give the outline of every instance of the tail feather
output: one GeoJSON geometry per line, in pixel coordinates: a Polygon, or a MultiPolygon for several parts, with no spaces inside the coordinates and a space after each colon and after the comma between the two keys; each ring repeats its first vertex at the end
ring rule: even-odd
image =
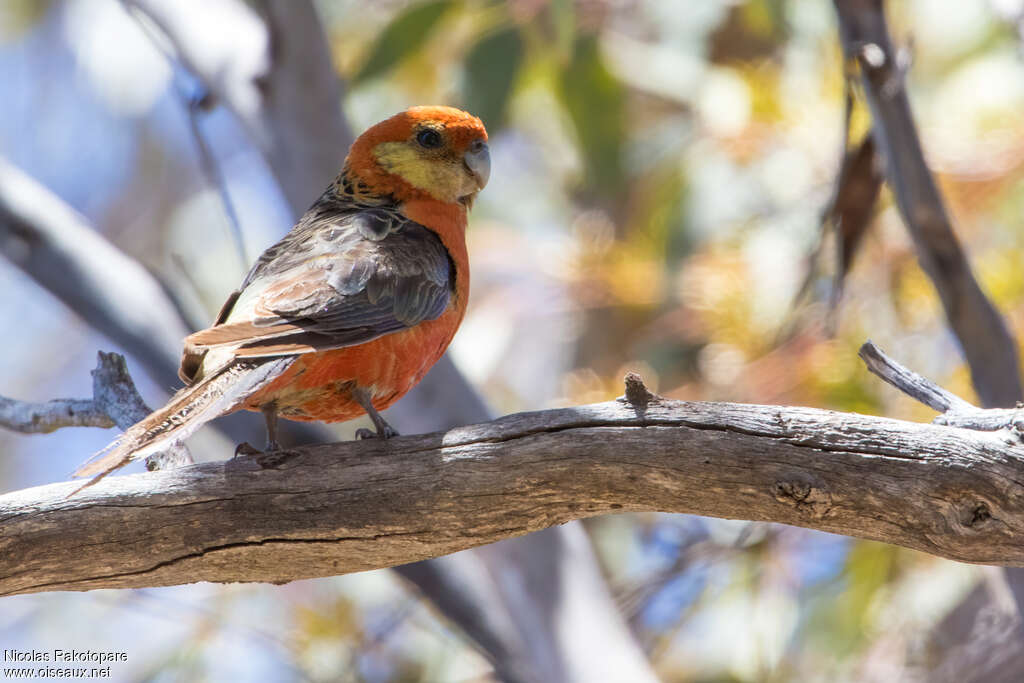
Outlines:
{"type": "Polygon", "coordinates": [[[106,475],[136,459],[142,458],[167,448],[171,443],[185,439],[207,422],[237,408],[246,398],[264,387],[282,374],[293,361],[294,356],[266,362],[240,362],[229,365],[193,386],[183,389],[173,396],[168,403],[128,429],[110,445],[76,470],[75,477],[93,476],[92,480],[79,489],[90,486],[106,475]]]}

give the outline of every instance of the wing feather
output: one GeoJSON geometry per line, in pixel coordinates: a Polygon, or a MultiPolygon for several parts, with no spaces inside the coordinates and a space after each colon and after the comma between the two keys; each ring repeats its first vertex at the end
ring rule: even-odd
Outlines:
{"type": "Polygon", "coordinates": [[[439,237],[427,228],[406,218],[394,208],[367,207],[348,213],[309,214],[292,232],[262,255],[239,289],[226,304],[215,326],[188,336],[182,370],[195,377],[206,350],[231,349],[235,358],[254,358],[300,354],[360,344],[440,316],[450,303],[454,286],[454,264],[439,237]]]}

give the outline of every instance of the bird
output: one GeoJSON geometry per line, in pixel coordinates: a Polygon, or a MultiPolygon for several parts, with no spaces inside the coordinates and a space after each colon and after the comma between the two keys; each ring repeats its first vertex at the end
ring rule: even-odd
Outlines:
{"type": "MultiPolygon", "coordinates": [[[[367,414],[376,430],[358,430],[358,438],[390,438],[398,432],[379,414],[416,385],[445,351],[465,315],[469,291],[469,263],[465,236],[470,208],[490,177],[490,155],[486,129],[479,118],[457,108],[417,105],[371,126],[352,143],[338,176],[282,239],[263,252],[221,309],[213,325],[185,338],[179,374],[185,385],[165,405],[131,427],[74,473],[80,477],[93,477],[87,487],[130,461],[151,455],[188,436],[211,419],[242,409],[264,414],[268,451],[278,450],[278,417],[299,421],[342,422],[367,414]]],[[[241,452],[256,451],[244,443],[241,452]]]]}

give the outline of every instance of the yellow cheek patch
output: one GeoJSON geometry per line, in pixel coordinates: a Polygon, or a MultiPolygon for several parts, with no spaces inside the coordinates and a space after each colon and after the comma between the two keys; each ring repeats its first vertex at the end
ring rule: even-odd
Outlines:
{"type": "Polygon", "coordinates": [[[390,174],[399,176],[411,185],[427,192],[436,199],[446,202],[454,202],[465,193],[466,173],[457,165],[441,159],[423,158],[418,151],[405,142],[384,142],[373,147],[373,155],[380,167],[390,174]]]}

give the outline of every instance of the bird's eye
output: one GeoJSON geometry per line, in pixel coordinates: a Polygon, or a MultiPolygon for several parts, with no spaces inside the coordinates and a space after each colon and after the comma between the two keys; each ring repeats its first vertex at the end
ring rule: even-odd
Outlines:
{"type": "Polygon", "coordinates": [[[417,141],[422,147],[430,149],[440,147],[442,143],[442,137],[438,131],[431,129],[423,129],[417,134],[416,139],[417,141]]]}

